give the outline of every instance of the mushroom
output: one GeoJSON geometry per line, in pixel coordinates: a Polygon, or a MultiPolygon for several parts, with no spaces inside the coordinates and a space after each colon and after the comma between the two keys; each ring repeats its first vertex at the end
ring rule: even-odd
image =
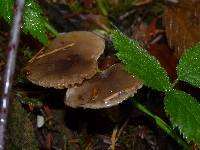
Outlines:
{"type": "Polygon", "coordinates": [[[67,90],[65,100],[65,104],[69,106],[74,108],[79,107],[97,109],[110,107],[118,104],[125,100],[129,97],[133,96],[137,91],[139,89],[143,86],[143,82],[130,75],[123,67],[121,64],[114,64],[109,68],[105,70],[100,73],[97,73],[94,77],[89,80],[84,81],[81,85],[79,85],[72,87],[67,90]]]}
{"type": "Polygon", "coordinates": [[[28,80],[35,84],[45,87],[53,87],[58,89],[67,88],[72,86],[76,84],[81,84],[84,79],[89,79],[96,74],[97,70],[97,60],[104,51],[105,43],[104,39],[91,32],[85,31],[76,31],[67,33],[60,35],[51,42],[47,48],[40,51],[31,59],[25,68],[27,75],[28,80]]]}

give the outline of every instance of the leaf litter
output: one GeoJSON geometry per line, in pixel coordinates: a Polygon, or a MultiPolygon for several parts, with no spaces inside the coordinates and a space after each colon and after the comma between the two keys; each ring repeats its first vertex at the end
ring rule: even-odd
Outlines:
{"type": "Polygon", "coordinates": [[[200,5],[199,1],[193,0],[181,0],[181,1],[174,5],[170,5],[166,6],[163,18],[164,22],[169,45],[171,48],[175,49],[175,54],[179,59],[186,49],[191,47],[195,44],[200,41],[200,33],[199,35],[200,29],[200,5]]]}
{"type": "MultiPolygon", "coordinates": [[[[38,108],[33,105],[33,109],[26,109],[28,104],[23,103],[23,108],[27,114],[30,113],[28,117],[29,121],[26,122],[29,126],[31,131],[33,130],[36,134],[40,149],[89,149],[98,149],[100,150],[109,148],[122,150],[125,149],[137,149],[135,150],[150,149],[154,150],[161,149],[182,149],[156,127],[153,121],[148,119],[148,117],[133,108],[128,101],[123,103],[110,113],[109,110],[90,110],[74,109],[63,106],[63,97],[65,93],[63,90],[43,89],[26,82],[22,85],[16,82],[14,86],[14,90],[22,90],[26,95],[26,97],[35,98],[43,101],[43,105],[38,108]],[[40,130],[35,126],[37,121],[36,117],[38,114],[42,115],[45,121],[44,125],[40,130]],[[34,124],[31,128],[30,121],[34,124]],[[126,123],[127,118],[130,120],[126,123]],[[114,139],[118,141],[114,143],[114,139]],[[118,127],[116,131],[116,124],[118,127]],[[121,133],[114,133],[117,131],[121,133]],[[113,139],[111,138],[113,134],[113,139]]],[[[172,79],[176,78],[175,72],[175,68],[177,61],[175,54],[179,58],[182,53],[182,49],[189,47],[199,40],[199,16],[199,3],[196,1],[188,1],[184,0],[177,3],[170,3],[164,8],[165,4],[155,1],[151,1],[141,0],[137,6],[130,5],[134,11],[130,11],[130,7],[119,9],[115,16],[116,8],[120,8],[121,1],[115,1],[115,8],[110,7],[108,16],[103,16],[100,8],[94,0],[72,1],[67,2],[55,0],[51,2],[47,0],[41,3],[41,7],[46,6],[43,11],[48,15],[48,10],[56,6],[57,10],[61,12],[59,15],[52,11],[55,15],[51,21],[55,20],[59,31],[85,30],[102,29],[107,30],[110,28],[109,21],[113,21],[120,29],[130,37],[135,38],[141,43],[143,43],[143,47],[148,49],[148,52],[154,55],[161,63],[165,68],[172,79]],[[162,23],[159,23],[164,10],[164,28],[162,23]],[[169,44],[176,52],[169,48],[165,37],[166,35],[169,44]],[[164,9],[157,9],[161,4],[164,9]],[[120,16],[125,16],[119,20],[120,16]],[[65,13],[63,13],[63,4],[65,13]],[[98,17],[101,19],[96,19],[98,17]],[[64,19],[59,21],[59,19],[64,19]],[[175,29],[179,31],[178,33],[175,29]]],[[[143,102],[147,104],[152,110],[159,112],[158,115],[163,116],[162,102],[158,100],[152,104],[152,99],[156,99],[153,91],[145,87],[138,92],[137,96],[139,100],[143,99],[143,102]]],[[[120,62],[112,57],[110,61],[103,62],[105,58],[110,55],[115,55],[112,45],[107,38],[105,51],[102,57],[101,63],[105,64],[106,68],[114,62],[120,62]]],[[[17,65],[17,73],[22,72],[21,68],[25,65],[20,60],[17,65]]],[[[22,54],[19,59],[25,59],[22,54]]],[[[5,51],[0,51],[0,54],[5,53],[5,51]]],[[[28,116],[24,116],[25,121],[28,116]]],[[[26,38],[21,41],[27,41],[26,38]]],[[[22,111],[20,107],[18,111],[22,111]]]]}

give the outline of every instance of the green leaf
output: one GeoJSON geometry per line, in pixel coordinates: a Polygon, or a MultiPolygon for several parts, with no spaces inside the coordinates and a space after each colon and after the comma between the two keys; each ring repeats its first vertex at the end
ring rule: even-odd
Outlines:
{"type": "MultiPolygon", "coordinates": [[[[33,37],[38,39],[39,41],[45,45],[48,45],[48,39],[46,35],[47,30],[46,28],[47,20],[42,14],[42,12],[40,6],[34,1],[36,0],[26,0],[25,2],[23,18],[23,24],[22,28],[25,33],[30,33],[33,37]]],[[[2,0],[0,3],[0,16],[4,18],[6,22],[7,22],[10,24],[13,18],[14,2],[14,0],[2,0]]]]}
{"type": "Polygon", "coordinates": [[[174,128],[177,127],[179,128],[180,132],[181,132],[188,142],[193,141],[200,147],[200,106],[196,99],[191,96],[188,94],[182,91],[181,91],[174,90],[166,94],[165,101],[165,109],[166,113],[170,116],[170,119],[174,128]]]}
{"type": "Polygon", "coordinates": [[[11,23],[12,18],[13,14],[13,10],[14,0],[1,0],[0,5],[0,16],[3,17],[6,22],[11,23]]]}
{"type": "Polygon", "coordinates": [[[144,80],[144,84],[154,89],[161,91],[169,91],[173,88],[169,81],[169,77],[167,76],[166,72],[161,66],[159,62],[152,56],[148,54],[148,52],[141,47],[138,42],[130,39],[118,31],[114,31],[112,32],[113,42],[114,46],[118,52],[117,55],[119,58],[125,65],[129,73],[136,75],[138,78],[144,80]]]}
{"type": "Polygon", "coordinates": [[[48,39],[46,35],[47,30],[45,25],[47,22],[46,18],[43,15],[42,17],[42,12],[40,7],[39,6],[35,1],[36,0],[26,0],[24,11],[23,21],[24,19],[23,28],[23,29],[25,33],[29,32],[33,37],[35,37],[41,42],[45,45],[48,45],[48,39]]]}
{"type": "Polygon", "coordinates": [[[179,62],[179,65],[177,67],[178,79],[184,81],[185,81],[191,84],[200,88],[200,43],[198,43],[198,44],[191,48],[190,48],[184,53],[179,62]]]}

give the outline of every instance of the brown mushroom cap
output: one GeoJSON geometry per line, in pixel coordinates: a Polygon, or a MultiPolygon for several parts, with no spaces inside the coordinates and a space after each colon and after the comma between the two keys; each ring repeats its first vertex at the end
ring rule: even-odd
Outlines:
{"type": "Polygon", "coordinates": [[[100,73],[96,74],[92,79],[84,81],[81,85],[75,86],[68,89],[66,93],[65,104],[69,106],[74,108],[79,107],[96,109],[110,107],[116,105],[120,103],[129,97],[133,96],[137,91],[137,90],[143,86],[143,82],[130,75],[127,71],[126,72],[121,64],[116,64],[100,73]]]}
{"type": "Polygon", "coordinates": [[[88,79],[95,75],[97,71],[97,60],[103,52],[105,45],[105,41],[94,33],[85,31],[76,31],[72,32],[66,33],[59,36],[50,43],[47,49],[44,49],[37,53],[34,58],[29,62],[25,68],[27,72],[27,78],[33,83],[45,87],[52,87],[60,89],[63,88],[67,88],[76,84],[80,84],[84,79],[88,79]]]}

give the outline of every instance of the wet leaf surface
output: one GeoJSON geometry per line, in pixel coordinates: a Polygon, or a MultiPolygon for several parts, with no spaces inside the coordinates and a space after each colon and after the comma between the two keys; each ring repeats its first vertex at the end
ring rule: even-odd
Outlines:
{"type": "Polygon", "coordinates": [[[170,117],[171,121],[173,124],[174,128],[176,128],[177,127],[181,133],[188,142],[190,142],[194,141],[199,147],[200,143],[200,116],[198,115],[200,112],[200,105],[195,98],[184,92],[175,90],[175,91],[170,92],[166,95],[165,100],[165,110],[170,117]],[[175,105],[177,109],[174,109],[173,105],[175,105]]]}
{"type": "Polygon", "coordinates": [[[200,44],[198,43],[195,47],[188,49],[186,53],[183,54],[181,58],[177,67],[178,79],[189,83],[192,84],[192,85],[200,88],[200,66],[199,62],[200,58],[200,44]]]}
{"type": "Polygon", "coordinates": [[[145,50],[143,49],[137,41],[129,39],[125,35],[118,31],[114,31],[112,34],[114,47],[115,47],[118,52],[117,54],[118,58],[122,61],[126,68],[129,73],[134,74],[140,79],[144,81],[144,85],[150,87],[159,91],[167,91],[171,89],[171,84],[165,70],[163,69],[158,61],[145,50]]]}

